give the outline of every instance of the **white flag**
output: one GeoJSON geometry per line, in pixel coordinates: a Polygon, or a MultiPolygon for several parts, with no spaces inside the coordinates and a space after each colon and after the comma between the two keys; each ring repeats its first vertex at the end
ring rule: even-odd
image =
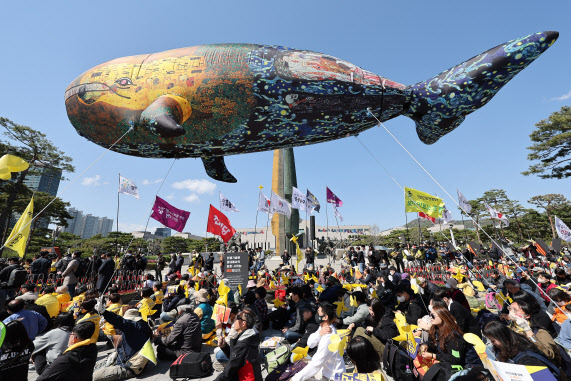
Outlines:
{"type": "Polygon", "coordinates": [[[120,177],[120,184],[118,192],[128,194],[133,196],[139,199],[139,195],[137,186],[131,181],[121,176],[120,177]]]}
{"type": "Polygon", "coordinates": [[[307,199],[306,194],[302,192],[298,189],[296,187],[292,187],[292,208],[297,209],[303,211],[307,211],[307,199]]]}
{"type": "Polygon", "coordinates": [[[222,211],[239,212],[235,205],[220,192],[219,193],[220,197],[220,201],[221,209],[222,211]]]}
{"type": "Polygon", "coordinates": [[[336,217],[339,218],[340,221],[343,222],[343,218],[342,216],[336,207],[336,206],[333,205],[334,212],[336,217]]]}
{"type": "Polygon", "coordinates": [[[260,190],[258,206],[258,211],[264,212],[265,213],[269,213],[270,211],[270,201],[260,190]]]}
{"type": "Polygon", "coordinates": [[[291,206],[289,202],[288,202],[284,199],[276,194],[272,191],[271,197],[270,208],[270,214],[279,213],[277,214],[285,215],[289,217],[291,216],[291,206]]]}
{"type": "Polygon", "coordinates": [[[457,189],[457,191],[459,203],[460,208],[467,214],[469,214],[470,213],[472,208],[468,201],[461,192],[457,189]]]}
{"type": "Polygon", "coordinates": [[[498,212],[498,211],[488,205],[486,201],[484,201],[486,207],[489,212],[492,219],[496,219],[500,220],[507,228],[509,225],[509,221],[508,217],[503,214],[498,212]]]}
{"type": "Polygon", "coordinates": [[[567,242],[571,242],[571,231],[563,221],[561,220],[556,216],[555,217],[555,224],[556,230],[558,234],[561,239],[567,242]]]}
{"type": "Polygon", "coordinates": [[[446,224],[451,221],[453,220],[452,214],[444,205],[444,209],[442,215],[442,224],[446,224]]]}

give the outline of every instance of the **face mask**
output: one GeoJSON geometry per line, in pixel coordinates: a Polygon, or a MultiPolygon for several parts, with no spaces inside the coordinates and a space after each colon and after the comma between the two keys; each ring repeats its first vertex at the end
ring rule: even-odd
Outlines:
{"type": "Polygon", "coordinates": [[[512,311],[510,311],[509,314],[510,319],[513,321],[518,320],[516,319],[522,318],[522,316],[512,311]]]}
{"type": "Polygon", "coordinates": [[[325,319],[325,315],[317,315],[319,321],[324,321],[325,319]]]}
{"type": "Polygon", "coordinates": [[[403,296],[399,296],[398,298],[397,296],[397,301],[400,303],[405,302],[405,297],[403,296]]]}

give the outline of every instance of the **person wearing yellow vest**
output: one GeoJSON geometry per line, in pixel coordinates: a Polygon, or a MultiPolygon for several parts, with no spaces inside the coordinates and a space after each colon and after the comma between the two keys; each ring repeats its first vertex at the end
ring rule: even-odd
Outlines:
{"type": "Polygon", "coordinates": [[[80,308],[81,304],[85,299],[85,294],[87,290],[87,286],[85,285],[79,285],[75,290],[75,296],[73,297],[71,305],[70,305],[66,308],[62,308],[62,312],[74,312],[78,310],[80,308]]]}
{"type": "MultiPolygon", "coordinates": [[[[141,291],[141,297],[142,299],[137,303],[136,307],[144,318],[145,315],[144,312],[146,310],[148,315],[152,309],[153,310],[155,306],[155,302],[151,297],[153,294],[153,289],[149,287],[144,287],[141,291]]],[[[151,317],[150,315],[146,316],[151,317]]]]}
{"type": "Polygon", "coordinates": [[[57,295],[53,286],[47,286],[44,290],[44,294],[37,299],[35,304],[45,306],[48,313],[52,318],[56,317],[60,313],[61,304],[58,300],[57,295]]]}
{"type": "Polygon", "coordinates": [[[99,325],[101,317],[95,310],[97,299],[90,299],[85,301],[81,305],[79,313],[77,317],[76,324],[87,322],[93,322],[97,328],[92,334],[90,339],[91,343],[97,343],[99,335],[99,325]]]}
{"type": "Polygon", "coordinates": [[[92,322],[84,322],[75,326],[70,335],[68,343],[69,347],[48,366],[37,379],[37,381],[58,380],[74,379],[75,380],[91,380],[97,359],[97,346],[89,338],[93,336],[93,332],[98,332],[96,325],[92,322]]]}
{"type": "Polygon", "coordinates": [[[155,307],[153,308],[157,311],[156,312],[153,316],[153,318],[159,317],[159,316],[162,311],[162,307],[164,296],[164,294],[162,288],[162,282],[155,282],[153,286],[153,289],[154,293],[151,297],[151,298],[155,303],[155,307]]]}
{"type": "Polygon", "coordinates": [[[59,301],[60,305],[60,312],[63,308],[64,310],[64,305],[71,301],[71,297],[69,293],[68,292],[68,287],[66,286],[61,286],[56,289],[57,299],[59,301]]]}
{"type": "MultiPolygon", "coordinates": [[[[122,309],[123,305],[122,305],[120,296],[117,292],[109,295],[106,305],[106,310],[114,313],[122,317],[122,309]]],[[[106,321],[102,330],[104,335],[113,343],[113,336],[117,334],[117,333],[113,325],[106,321]]]]}

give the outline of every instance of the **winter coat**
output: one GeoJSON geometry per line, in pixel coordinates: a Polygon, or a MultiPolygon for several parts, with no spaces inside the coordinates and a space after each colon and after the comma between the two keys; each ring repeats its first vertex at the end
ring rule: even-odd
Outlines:
{"type": "Polygon", "coordinates": [[[367,307],[366,303],[361,303],[357,308],[356,312],[351,316],[347,317],[343,319],[343,324],[348,325],[354,323],[357,325],[365,321],[366,318],[369,314],[368,305],[367,307]]]}
{"type": "Polygon", "coordinates": [[[428,311],[427,312],[419,296],[411,299],[407,302],[403,302],[399,304],[396,308],[397,310],[401,311],[404,315],[408,324],[413,325],[417,325],[419,319],[426,315],[428,311]]]}
{"type": "Polygon", "coordinates": [[[399,335],[398,329],[394,321],[394,313],[389,310],[385,314],[378,323],[376,327],[373,327],[373,335],[378,339],[384,344],[389,340],[399,335]]]}
{"type": "Polygon", "coordinates": [[[42,351],[46,351],[46,361],[50,363],[54,362],[58,356],[62,354],[68,348],[68,342],[71,331],[72,330],[66,327],[64,328],[57,328],[47,332],[43,335],[37,336],[34,342],[35,349],[33,355],[42,351]]]}
{"type": "Polygon", "coordinates": [[[115,264],[113,260],[109,258],[103,261],[101,265],[97,270],[99,276],[96,287],[98,290],[102,290],[108,285],[113,275],[115,269],[115,264]]]}
{"type": "Polygon", "coordinates": [[[57,357],[55,361],[48,367],[43,372],[37,379],[37,381],[63,381],[68,380],[72,381],[81,380],[92,380],[93,373],[97,358],[97,346],[89,341],[89,339],[77,343],[69,347],[64,353],[57,357]]]}
{"type": "Polygon", "coordinates": [[[125,367],[128,360],[136,354],[153,334],[147,322],[143,320],[135,322],[124,318],[110,311],[104,311],[103,316],[106,321],[113,325],[115,329],[120,330],[122,334],[122,339],[118,349],[117,365],[125,367]]]}
{"type": "Polygon", "coordinates": [[[193,312],[188,311],[182,313],[175,322],[170,334],[166,337],[161,337],[161,343],[175,352],[177,356],[187,353],[194,352],[201,352],[202,342],[202,337],[200,321],[199,317],[193,312]]]}
{"type": "Polygon", "coordinates": [[[227,343],[222,349],[226,356],[230,359],[224,368],[223,372],[216,378],[216,381],[247,381],[245,380],[263,381],[259,357],[259,334],[253,329],[248,329],[238,335],[235,339],[231,339],[229,344],[227,343]]]}
{"type": "Polygon", "coordinates": [[[78,259],[73,259],[68,265],[67,267],[62,274],[63,279],[64,277],[63,285],[77,284],[78,283],[78,279],[75,274],[75,273],[78,269],[79,265],[80,264],[78,259]]]}

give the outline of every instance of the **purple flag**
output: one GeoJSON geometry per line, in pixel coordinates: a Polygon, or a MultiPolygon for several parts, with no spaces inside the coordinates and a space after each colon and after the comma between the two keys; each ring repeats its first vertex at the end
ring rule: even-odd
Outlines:
{"type": "Polygon", "coordinates": [[[164,200],[157,196],[156,195],[156,200],[154,205],[152,209],[153,211],[151,217],[161,223],[165,226],[175,230],[179,232],[182,232],[188,219],[190,215],[190,212],[175,208],[168,203],[164,200]]]}
{"type": "Polygon", "coordinates": [[[327,186],[326,189],[327,202],[330,203],[334,204],[337,207],[341,207],[343,204],[342,200],[337,197],[327,186]]]}

